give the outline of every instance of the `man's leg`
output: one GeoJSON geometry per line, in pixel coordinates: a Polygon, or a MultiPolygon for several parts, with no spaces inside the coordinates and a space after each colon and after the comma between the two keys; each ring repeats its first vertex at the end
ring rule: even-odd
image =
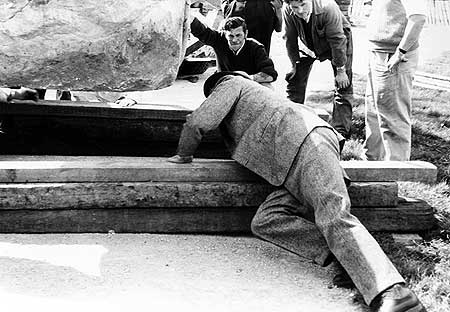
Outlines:
{"type": "Polygon", "coordinates": [[[387,61],[391,55],[387,53],[373,52],[369,55],[369,74],[366,95],[366,139],[364,143],[364,147],[365,155],[368,160],[409,160],[410,156],[411,142],[411,100],[412,78],[417,65],[418,57],[418,50],[408,52],[408,62],[401,62],[397,67],[390,71],[387,68],[387,61]]]}
{"type": "Polygon", "coordinates": [[[270,53],[271,38],[274,29],[274,25],[276,17],[275,13],[269,1],[261,1],[247,1],[245,6],[244,13],[244,17],[247,24],[248,33],[248,37],[253,38],[263,44],[266,50],[267,55],[271,54],[270,53]]]}
{"type": "Polygon", "coordinates": [[[368,304],[380,293],[396,283],[404,283],[403,279],[375,240],[357,218],[350,213],[350,201],[344,181],[342,169],[339,162],[339,150],[338,143],[335,133],[330,129],[321,127],[313,130],[305,140],[295,160],[284,185],[288,191],[304,205],[313,209],[316,224],[325,238],[332,253],[348,273],[368,304]]]}
{"type": "Polygon", "coordinates": [[[297,103],[304,104],[305,98],[306,89],[309,76],[315,59],[308,57],[302,57],[296,65],[296,74],[288,81],[287,88],[287,97],[292,101],[297,103]]]}
{"type": "MultiPolygon", "coordinates": [[[[369,54],[368,71],[367,83],[365,95],[365,141],[363,145],[363,155],[361,155],[363,159],[372,160],[383,160],[385,156],[385,151],[382,139],[380,123],[377,105],[375,103],[378,97],[378,83],[375,79],[374,73],[377,61],[377,57],[383,58],[383,55],[387,57],[387,54],[382,54],[374,52],[369,54]]],[[[384,59],[379,61],[384,63],[384,59]]]]}
{"type": "MultiPolygon", "coordinates": [[[[347,55],[346,73],[349,79],[350,83],[349,87],[343,88],[335,88],[334,95],[333,107],[332,116],[330,123],[341,135],[347,139],[349,139],[351,130],[352,122],[352,105],[353,101],[352,68],[352,55],[347,55]]],[[[333,65],[334,77],[337,73],[336,67],[333,65]]]]}
{"type": "Polygon", "coordinates": [[[254,217],[251,225],[252,231],[255,235],[276,245],[286,249],[300,256],[316,263],[322,266],[328,265],[331,259],[331,254],[325,240],[314,223],[313,211],[303,206],[284,188],[279,188],[270,194],[265,201],[261,204],[254,217]]]}

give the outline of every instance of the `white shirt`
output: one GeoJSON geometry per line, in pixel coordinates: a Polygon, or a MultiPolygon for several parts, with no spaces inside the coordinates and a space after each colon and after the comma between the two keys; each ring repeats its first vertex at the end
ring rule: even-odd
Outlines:
{"type": "Polygon", "coordinates": [[[415,14],[423,15],[427,16],[428,11],[427,7],[426,2],[425,0],[401,0],[402,3],[405,9],[407,17],[409,17],[412,15],[417,15],[415,14]]]}

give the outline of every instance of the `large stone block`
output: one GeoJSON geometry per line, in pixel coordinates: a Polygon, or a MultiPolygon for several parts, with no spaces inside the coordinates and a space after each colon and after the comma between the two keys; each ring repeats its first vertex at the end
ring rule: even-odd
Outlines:
{"type": "Polygon", "coordinates": [[[189,30],[187,19],[189,0],[2,0],[0,6],[0,86],[24,85],[22,86],[78,90],[126,91],[131,90],[152,90],[168,86],[175,80],[178,69],[184,56],[186,41],[189,30]]]}

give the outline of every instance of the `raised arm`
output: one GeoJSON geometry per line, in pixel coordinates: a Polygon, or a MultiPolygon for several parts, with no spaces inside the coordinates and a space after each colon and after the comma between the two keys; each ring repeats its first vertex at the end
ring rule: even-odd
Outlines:
{"type": "Polygon", "coordinates": [[[208,27],[195,17],[194,17],[191,23],[191,33],[202,42],[207,45],[213,46],[214,47],[219,41],[221,36],[220,32],[217,31],[208,27]]]}

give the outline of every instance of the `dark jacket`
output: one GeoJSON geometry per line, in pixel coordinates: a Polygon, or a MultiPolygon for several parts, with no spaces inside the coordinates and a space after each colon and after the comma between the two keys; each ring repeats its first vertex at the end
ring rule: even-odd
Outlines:
{"type": "MultiPolygon", "coordinates": [[[[347,55],[352,55],[351,26],[343,14],[334,0],[312,0],[312,11],[311,15],[313,47],[309,47],[316,55],[321,62],[329,58],[334,66],[341,67],[347,63],[347,55]]],[[[283,10],[283,18],[285,25],[285,36],[287,52],[293,66],[300,60],[298,38],[306,45],[304,30],[300,18],[296,16],[290,7],[286,5],[283,10]]]]}
{"type": "Polygon", "coordinates": [[[209,96],[187,119],[180,137],[177,154],[184,156],[193,155],[206,132],[220,127],[225,142],[234,160],[260,176],[273,185],[278,186],[283,184],[299,149],[308,134],[316,127],[332,127],[320,118],[308,107],[296,104],[253,81],[237,76],[228,76],[220,79],[217,85],[209,96]]]}
{"type": "Polygon", "coordinates": [[[243,71],[251,75],[261,72],[265,73],[271,76],[275,81],[278,75],[274,67],[273,61],[268,57],[263,45],[256,41],[250,38],[247,38],[241,51],[237,55],[229,48],[227,40],[224,33],[212,29],[203,24],[196,18],[194,18],[191,24],[191,30],[192,34],[205,44],[209,45],[214,49],[217,60],[217,66],[219,71],[243,71]]]}

